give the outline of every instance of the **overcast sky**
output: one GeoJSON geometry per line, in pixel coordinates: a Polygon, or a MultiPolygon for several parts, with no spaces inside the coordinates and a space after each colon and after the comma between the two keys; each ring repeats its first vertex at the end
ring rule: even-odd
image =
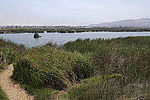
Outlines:
{"type": "Polygon", "coordinates": [[[0,0],[0,24],[3,25],[13,25],[11,24],[18,25],[84,25],[93,24],[112,21],[128,19],[145,18],[150,18],[150,0],[0,0]]]}

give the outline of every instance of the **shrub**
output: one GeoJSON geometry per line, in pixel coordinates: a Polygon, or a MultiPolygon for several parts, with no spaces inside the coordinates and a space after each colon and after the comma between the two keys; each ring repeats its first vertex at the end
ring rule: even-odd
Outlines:
{"type": "Polygon", "coordinates": [[[7,65],[12,63],[15,62],[26,49],[25,48],[23,45],[18,45],[9,41],[6,41],[2,39],[0,39],[0,70],[5,68],[7,65]]]}
{"type": "Polygon", "coordinates": [[[104,78],[106,79],[101,79],[103,78],[99,76],[95,76],[91,78],[87,79],[81,81],[81,83],[75,86],[69,90],[68,95],[68,99],[70,100],[74,99],[72,100],[112,100],[118,96],[119,96],[121,92],[120,91],[119,79],[120,75],[112,75],[110,76],[104,78]]]}
{"type": "Polygon", "coordinates": [[[91,54],[84,54],[84,58],[83,56],[78,54],[79,53],[74,53],[74,55],[78,56],[78,59],[75,59],[75,63],[76,62],[74,66],[73,64],[73,71],[76,75],[78,79],[79,80],[84,79],[90,77],[94,75],[93,62],[91,56],[91,54]]]}
{"type": "Polygon", "coordinates": [[[59,90],[63,90],[67,88],[70,85],[76,82],[81,79],[86,78],[91,76],[93,71],[89,71],[89,69],[92,70],[92,62],[89,62],[89,58],[78,53],[72,53],[61,50],[48,46],[44,46],[44,47],[33,48],[27,51],[26,52],[14,65],[14,70],[13,77],[16,81],[30,86],[36,88],[51,88],[49,87],[59,90]],[[78,72],[77,68],[80,70],[81,68],[82,72],[85,70],[86,70],[86,74],[85,72],[83,73],[78,72]]]}
{"type": "Polygon", "coordinates": [[[16,59],[17,56],[19,56],[18,52],[13,49],[14,48],[8,48],[6,47],[2,49],[1,52],[4,59],[6,59],[8,64],[9,64],[13,63],[16,59]]]}

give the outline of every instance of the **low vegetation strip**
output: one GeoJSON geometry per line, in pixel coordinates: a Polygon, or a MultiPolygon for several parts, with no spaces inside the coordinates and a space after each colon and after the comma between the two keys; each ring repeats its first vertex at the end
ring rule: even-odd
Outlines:
{"type": "Polygon", "coordinates": [[[55,33],[55,32],[62,33],[68,33],[83,32],[147,32],[145,31],[149,32],[150,30],[149,28],[142,28],[126,27],[120,27],[116,28],[118,27],[111,28],[107,28],[103,27],[105,28],[95,27],[90,28],[80,27],[76,28],[78,27],[55,27],[49,28],[51,27],[47,28],[46,27],[44,28],[45,27],[41,28],[43,27],[39,28],[31,28],[33,27],[29,28],[14,28],[16,27],[12,28],[0,29],[0,34],[4,34],[11,33],[9,34],[16,33],[34,33],[38,32],[39,33],[43,33],[45,31],[55,33]]]}
{"type": "Polygon", "coordinates": [[[0,80],[0,86],[4,91],[8,97],[9,99],[10,100],[33,100],[34,98],[33,97],[28,95],[25,90],[21,88],[18,84],[14,84],[10,78],[13,72],[13,65],[11,65],[7,68],[9,69],[7,69],[0,74],[0,78],[1,82],[0,80]]]}

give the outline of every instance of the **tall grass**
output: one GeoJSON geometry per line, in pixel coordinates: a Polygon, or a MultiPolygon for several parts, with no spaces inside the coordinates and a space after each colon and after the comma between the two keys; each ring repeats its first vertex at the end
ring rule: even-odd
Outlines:
{"type": "MultiPolygon", "coordinates": [[[[150,71],[150,44],[150,37],[129,37],[127,38],[122,38],[107,40],[100,39],[96,40],[88,40],[90,39],[83,40],[79,40],[72,42],[67,43],[64,45],[64,49],[72,52],[77,51],[83,54],[90,53],[92,53],[94,71],[95,76],[102,76],[102,80],[106,76],[112,75],[115,74],[119,74],[122,76],[120,80],[116,81],[110,82],[111,84],[109,89],[104,88],[105,92],[102,90],[105,94],[100,95],[102,86],[103,85],[105,84],[98,82],[94,82],[100,85],[96,86],[92,86],[92,84],[84,83],[85,87],[81,85],[78,86],[80,87],[74,87],[70,90],[69,95],[70,99],[82,100],[86,100],[88,98],[92,98],[89,100],[99,100],[100,98],[103,100],[110,100],[118,98],[122,96],[125,97],[127,96],[127,93],[133,94],[129,96],[136,96],[142,94],[146,92],[150,92],[150,91],[147,91],[149,87],[150,71]],[[129,90],[126,88],[129,86],[133,86],[134,88],[142,86],[142,89],[140,88],[136,89],[140,91],[141,92],[139,93],[133,89],[129,90]],[[112,91],[117,85],[117,92],[122,93],[118,95],[117,95],[115,91],[109,93],[109,91],[112,91]],[[84,92],[77,94],[77,92],[83,91],[80,89],[82,89],[86,91],[90,91],[89,94],[85,94],[89,92],[84,92]],[[90,86],[94,87],[96,88],[90,88],[90,86]],[[145,85],[146,82],[149,85],[145,85]],[[131,93],[131,91],[134,91],[134,93],[131,93]],[[146,91],[142,91],[142,93],[141,90],[145,90],[146,91]],[[122,89],[124,88],[128,90],[122,89]],[[115,86],[112,85],[114,84],[115,86]],[[94,92],[91,91],[93,90],[94,92]]],[[[109,81],[111,81],[112,80],[108,80],[105,85],[109,85],[109,81]]]]}
{"type": "Polygon", "coordinates": [[[81,80],[92,76],[94,72],[93,70],[91,58],[87,55],[86,56],[82,55],[79,53],[75,52],[73,53],[58,49],[57,48],[46,45],[46,46],[34,48],[32,48],[26,51],[18,61],[14,64],[14,68],[13,79],[22,84],[26,86],[24,87],[32,94],[34,94],[38,88],[39,89],[51,88],[54,90],[64,90],[81,80]]]}
{"type": "MultiPolygon", "coordinates": [[[[2,39],[0,39],[0,73],[5,69],[7,65],[13,63],[14,62],[20,57],[21,53],[23,53],[25,51],[25,47],[22,45],[18,45],[9,41],[6,41],[2,39]]],[[[5,94],[0,87],[0,100],[8,100],[7,96],[5,94]]]]}
{"type": "Polygon", "coordinates": [[[66,91],[66,94],[59,95],[60,97],[70,100],[111,100],[123,98],[131,98],[136,97],[140,95],[144,96],[146,98],[150,91],[150,83],[149,85],[150,77],[150,37],[129,37],[127,38],[122,38],[103,40],[105,39],[88,40],[90,39],[83,40],[77,39],[79,40],[73,42],[69,42],[62,46],[61,48],[51,44],[43,46],[30,49],[23,53],[19,59],[15,62],[14,67],[13,79],[22,84],[26,90],[40,100],[41,99],[52,97],[56,92],[61,91],[66,91]],[[47,90],[49,94],[46,93],[47,90]]]}
{"type": "Polygon", "coordinates": [[[4,69],[5,65],[6,67],[7,65],[12,63],[15,62],[26,49],[25,49],[24,45],[18,45],[10,41],[6,41],[2,39],[0,39],[0,70],[4,69]]]}

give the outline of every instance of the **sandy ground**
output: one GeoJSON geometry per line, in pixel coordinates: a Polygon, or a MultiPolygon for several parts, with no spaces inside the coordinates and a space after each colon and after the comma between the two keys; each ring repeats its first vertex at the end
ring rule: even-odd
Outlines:
{"type": "Polygon", "coordinates": [[[19,84],[14,84],[14,82],[10,79],[12,78],[10,78],[13,73],[13,65],[9,65],[8,68],[9,69],[7,69],[0,74],[0,86],[4,92],[5,92],[9,99],[10,100],[34,100],[34,97],[33,96],[29,96],[24,89],[21,88],[19,84]]]}

